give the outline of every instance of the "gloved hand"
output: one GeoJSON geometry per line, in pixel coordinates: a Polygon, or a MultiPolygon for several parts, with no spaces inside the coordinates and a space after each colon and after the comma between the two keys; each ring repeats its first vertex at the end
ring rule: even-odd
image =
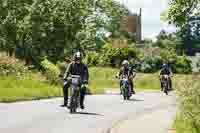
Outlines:
{"type": "Polygon", "coordinates": [[[68,82],[68,81],[64,79],[64,87],[68,82]]]}
{"type": "Polygon", "coordinates": [[[88,88],[88,81],[85,80],[84,82],[83,80],[82,87],[87,88],[88,88]]]}
{"type": "Polygon", "coordinates": [[[88,82],[89,81],[85,80],[84,79],[83,84],[88,84],[88,82]]]}
{"type": "Polygon", "coordinates": [[[60,74],[59,73],[58,78],[63,78],[63,76],[64,75],[60,74]]]}

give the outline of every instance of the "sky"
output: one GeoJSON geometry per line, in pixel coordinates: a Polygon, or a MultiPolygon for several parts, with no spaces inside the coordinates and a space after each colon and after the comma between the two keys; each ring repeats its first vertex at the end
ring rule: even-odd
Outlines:
{"type": "Polygon", "coordinates": [[[159,33],[162,29],[163,29],[169,32],[174,32],[175,30],[176,29],[172,26],[167,25],[166,23],[162,22],[160,18],[160,14],[164,11],[167,10],[168,6],[167,0],[115,0],[118,1],[123,2],[129,9],[132,13],[139,13],[139,8],[142,8],[142,34],[143,38],[148,38],[155,39],[155,38],[159,33]]]}

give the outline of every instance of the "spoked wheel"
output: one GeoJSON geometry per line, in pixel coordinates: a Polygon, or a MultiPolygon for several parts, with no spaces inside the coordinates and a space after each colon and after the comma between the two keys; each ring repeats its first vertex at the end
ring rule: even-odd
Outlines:
{"type": "Polygon", "coordinates": [[[126,88],[124,86],[123,88],[123,96],[124,100],[127,100],[126,88]]]}
{"type": "Polygon", "coordinates": [[[71,103],[70,108],[70,113],[76,113],[76,109],[77,109],[75,98],[73,101],[73,103],[71,103]]]}
{"type": "Polygon", "coordinates": [[[124,100],[128,99],[127,98],[124,92],[123,95],[124,100]]]}
{"type": "Polygon", "coordinates": [[[76,113],[76,108],[71,108],[70,111],[71,114],[76,113]]]}
{"type": "Polygon", "coordinates": [[[164,91],[167,96],[168,94],[168,88],[166,87],[164,91]]]}
{"type": "Polygon", "coordinates": [[[70,105],[70,113],[76,113],[78,106],[78,92],[75,91],[71,98],[70,105]]]}
{"type": "Polygon", "coordinates": [[[166,82],[164,85],[164,92],[167,96],[168,94],[168,84],[166,82]]]}
{"type": "Polygon", "coordinates": [[[130,98],[129,93],[127,89],[128,88],[123,88],[123,94],[124,100],[129,100],[130,98]]]}

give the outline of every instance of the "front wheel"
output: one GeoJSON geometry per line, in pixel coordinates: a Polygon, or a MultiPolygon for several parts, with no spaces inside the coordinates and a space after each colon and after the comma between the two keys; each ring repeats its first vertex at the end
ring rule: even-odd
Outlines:
{"type": "Polygon", "coordinates": [[[71,108],[70,111],[71,114],[76,113],[76,108],[71,108]]]}
{"type": "Polygon", "coordinates": [[[72,93],[72,94],[70,102],[70,113],[76,113],[76,111],[78,107],[79,97],[78,93],[80,93],[76,90],[75,89],[72,93]]]}
{"type": "MultiPolygon", "coordinates": [[[[168,94],[168,90],[169,86],[168,83],[164,83],[164,92],[167,96],[168,94]]],[[[167,82],[167,81],[166,80],[166,82],[167,82]]]]}
{"type": "Polygon", "coordinates": [[[166,95],[168,95],[168,90],[166,86],[164,93],[165,92],[166,95]]]}

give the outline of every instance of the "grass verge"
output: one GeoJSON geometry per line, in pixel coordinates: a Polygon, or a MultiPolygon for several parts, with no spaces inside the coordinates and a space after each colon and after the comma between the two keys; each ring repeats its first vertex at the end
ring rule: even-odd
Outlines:
{"type": "MultiPolygon", "coordinates": [[[[119,79],[116,79],[115,77],[117,73],[120,70],[112,68],[108,68],[92,67],[94,68],[90,68],[90,90],[92,94],[100,94],[104,92],[106,88],[107,89],[118,89],[119,87],[119,79]]],[[[160,84],[158,78],[158,74],[144,74],[138,73],[134,81],[135,86],[137,90],[159,90],[160,88],[160,84]]]]}
{"type": "Polygon", "coordinates": [[[200,133],[200,91],[200,75],[198,74],[192,74],[194,75],[183,76],[182,74],[182,77],[177,84],[176,89],[177,99],[178,103],[179,103],[177,116],[175,121],[174,122],[174,128],[176,129],[176,133],[200,133]]]}
{"type": "Polygon", "coordinates": [[[24,100],[28,100],[46,98],[60,96],[61,94],[61,90],[59,87],[51,85],[43,81],[34,80],[30,79],[23,79],[19,80],[15,78],[11,77],[1,77],[0,80],[0,102],[11,102],[24,100]]]}
{"type": "Polygon", "coordinates": [[[176,128],[176,133],[198,133],[194,127],[192,127],[192,123],[183,119],[184,118],[180,115],[177,115],[177,116],[174,122],[173,127],[175,130],[176,128]]]}
{"type": "MultiPolygon", "coordinates": [[[[15,78],[9,77],[1,77],[0,80],[0,101],[2,102],[6,102],[24,100],[36,99],[54,97],[61,96],[62,94],[62,88],[59,86],[55,86],[51,85],[45,81],[41,75],[34,74],[30,74],[26,79],[23,79],[19,80],[15,78]]],[[[115,78],[116,74],[120,70],[112,68],[108,68],[92,67],[93,68],[89,68],[90,74],[90,79],[89,83],[90,93],[93,94],[103,94],[106,90],[114,89],[118,89],[119,87],[119,80],[115,78]]],[[[158,78],[158,74],[144,74],[138,73],[134,82],[136,89],[136,91],[152,90],[156,90],[156,91],[160,89],[160,84],[158,78]]],[[[178,75],[173,79],[177,79],[181,77],[183,77],[179,75],[178,75]]]]}

